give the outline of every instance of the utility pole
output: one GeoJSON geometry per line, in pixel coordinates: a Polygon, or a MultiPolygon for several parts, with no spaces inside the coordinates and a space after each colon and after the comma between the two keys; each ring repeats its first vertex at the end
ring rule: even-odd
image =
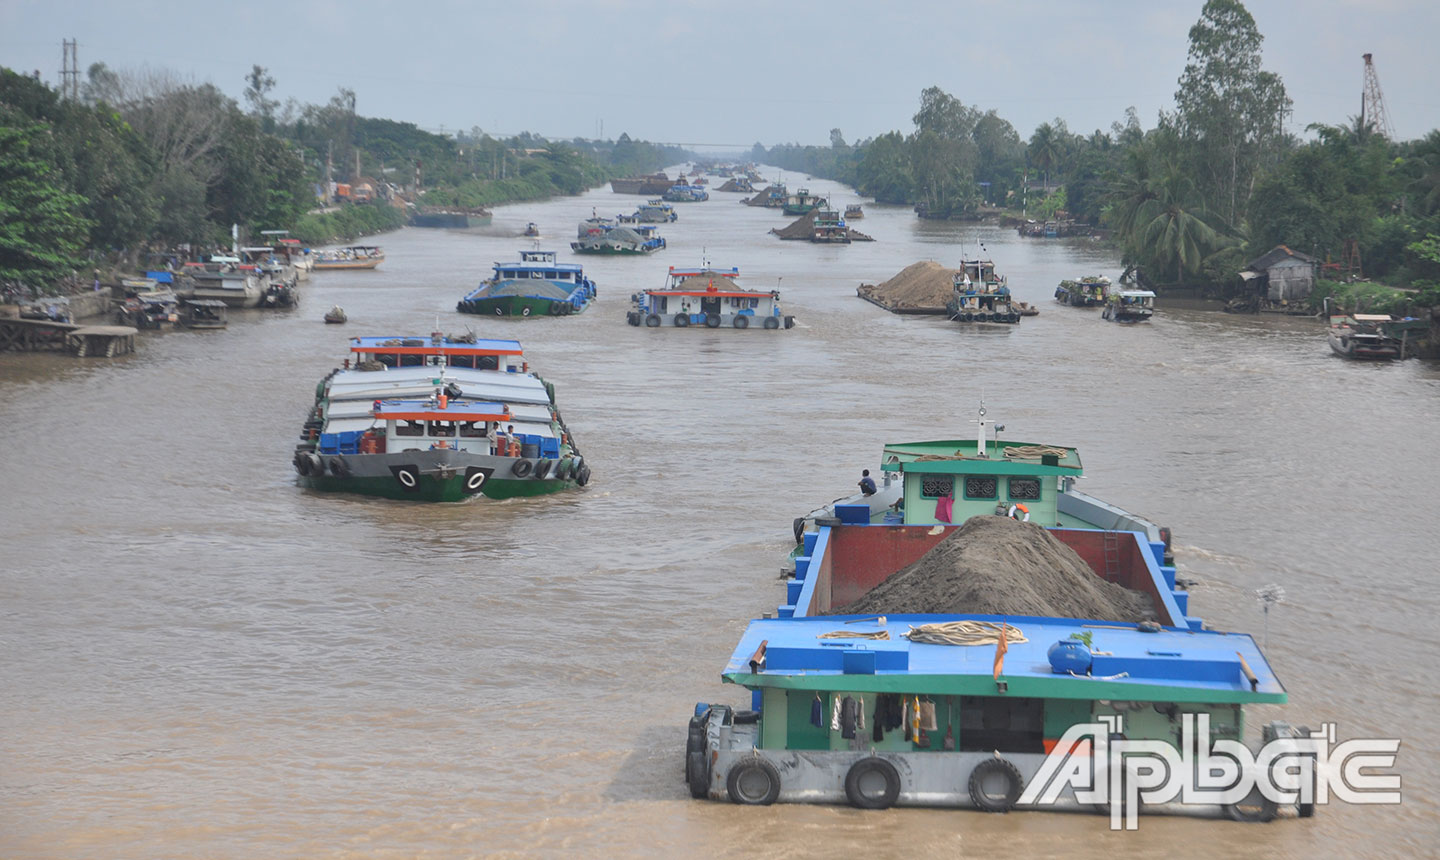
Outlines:
{"type": "Polygon", "coordinates": [[[60,72],[62,83],[61,87],[62,97],[77,102],[79,98],[78,43],[74,38],[69,40],[62,40],[62,68],[60,72]]]}

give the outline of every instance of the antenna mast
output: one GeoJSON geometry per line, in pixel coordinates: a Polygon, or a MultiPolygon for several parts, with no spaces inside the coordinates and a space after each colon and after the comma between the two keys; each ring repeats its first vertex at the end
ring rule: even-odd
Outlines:
{"type": "Polygon", "coordinates": [[[1389,119],[1379,81],[1372,60],[1372,54],[1367,53],[1363,55],[1364,65],[1364,83],[1362,99],[1361,125],[1391,140],[1395,140],[1395,133],[1389,119]]]}

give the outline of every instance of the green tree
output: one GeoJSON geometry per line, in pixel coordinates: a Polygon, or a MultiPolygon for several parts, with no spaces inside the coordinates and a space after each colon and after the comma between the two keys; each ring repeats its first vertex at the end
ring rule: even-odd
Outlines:
{"type": "Polygon", "coordinates": [[[1238,223],[1247,211],[1253,180],[1262,165],[1274,159],[1284,142],[1283,123],[1291,105],[1279,76],[1261,69],[1261,36],[1250,13],[1239,0],[1206,0],[1200,19],[1191,29],[1188,57],[1175,97],[1177,109],[1173,122],[1188,150],[1188,158],[1197,174],[1204,179],[1204,198],[1209,207],[1231,223],[1238,223]]]}
{"type": "Polygon", "coordinates": [[[16,111],[0,107],[0,283],[14,283],[37,287],[45,287],[69,274],[81,264],[79,258],[90,225],[76,213],[85,201],[82,196],[65,191],[55,183],[59,176],[46,164],[38,144],[49,132],[43,125],[31,122],[16,111]]]}
{"type": "Polygon", "coordinates": [[[246,84],[244,96],[251,109],[251,113],[266,123],[268,128],[273,128],[274,112],[279,105],[279,101],[266,97],[274,88],[276,83],[266,67],[255,64],[245,78],[246,84]]]}
{"type": "Polygon", "coordinates": [[[1056,128],[1049,123],[1041,123],[1035,130],[1030,139],[1027,153],[1030,163],[1043,172],[1045,187],[1049,188],[1049,171],[1059,164],[1064,154],[1063,145],[1056,128]]]}

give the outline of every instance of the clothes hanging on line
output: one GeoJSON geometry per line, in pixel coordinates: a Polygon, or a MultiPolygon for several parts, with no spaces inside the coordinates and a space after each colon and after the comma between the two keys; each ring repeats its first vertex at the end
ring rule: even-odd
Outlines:
{"type": "Polygon", "coordinates": [[[846,696],[843,700],[841,708],[841,737],[847,739],[854,739],[856,735],[856,725],[857,721],[856,714],[857,709],[856,702],[852,697],[846,696]]]}
{"type": "Polygon", "coordinates": [[[832,699],[832,706],[830,731],[838,731],[841,729],[841,710],[842,704],[840,698],[836,697],[832,699]]]}
{"type": "Polygon", "coordinates": [[[817,728],[824,728],[823,711],[823,703],[817,693],[812,702],[810,721],[811,725],[817,728]]]}

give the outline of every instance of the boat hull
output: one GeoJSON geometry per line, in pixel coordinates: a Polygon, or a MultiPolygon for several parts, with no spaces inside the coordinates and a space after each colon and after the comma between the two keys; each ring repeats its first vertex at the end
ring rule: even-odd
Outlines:
{"type": "Polygon", "coordinates": [[[578,309],[569,301],[530,296],[500,296],[491,298],[464,299],[458,303],[457,310],[462,313],[502,317],[532,318],[569,315],[582,312],[588,307],[589,302],[582,303],[578,309]]]}
{"type": "Polygon", "coordinates": [[[635,248],[627,247],[618,247],[611,245],[589,245],[578,243],[572,243],[571,248],[574,253],[581,254],[616,256],[642,256],[654,253],[661,250],[664,246],[642,247],[635,248]]]}
{"type": "Polygon", "coordinates": [[[316,270],[364,270],[375,269],[382,262],[384,258],[375,258],[366,260],[350,261],[316,262],[313,267],[316,270]]]}
{"type": "Polygon", "coordinates": [[[464,229],[488,226],[493,222],[493,214],[443,213],[412,214],[409,226],[424,228],[455,229],[464,229]]]}
{"type": "MultiPolygon", "coordinates": [[[[300,487],[325,492],[342,492],[401,500],[436,502],[458,502],[479,494],[494,499],[546,495],[578,486],[570,472],[569,458],[548,461],[546,478],[534,478],[533,471],[524,477],[515,476],[514,469],[522,459],[450,450],[433,450],[375,454],[319,455],[324,464],[320,472],[310,471],[296,476],[300,487]],[[554,478],[554,471],[565,463],[566,478],[554,478]]],[[[305,453],[297,452],[296,469],[305,453]]],[[[532,465],[542,461],[530,459],[532,465]]]]}

